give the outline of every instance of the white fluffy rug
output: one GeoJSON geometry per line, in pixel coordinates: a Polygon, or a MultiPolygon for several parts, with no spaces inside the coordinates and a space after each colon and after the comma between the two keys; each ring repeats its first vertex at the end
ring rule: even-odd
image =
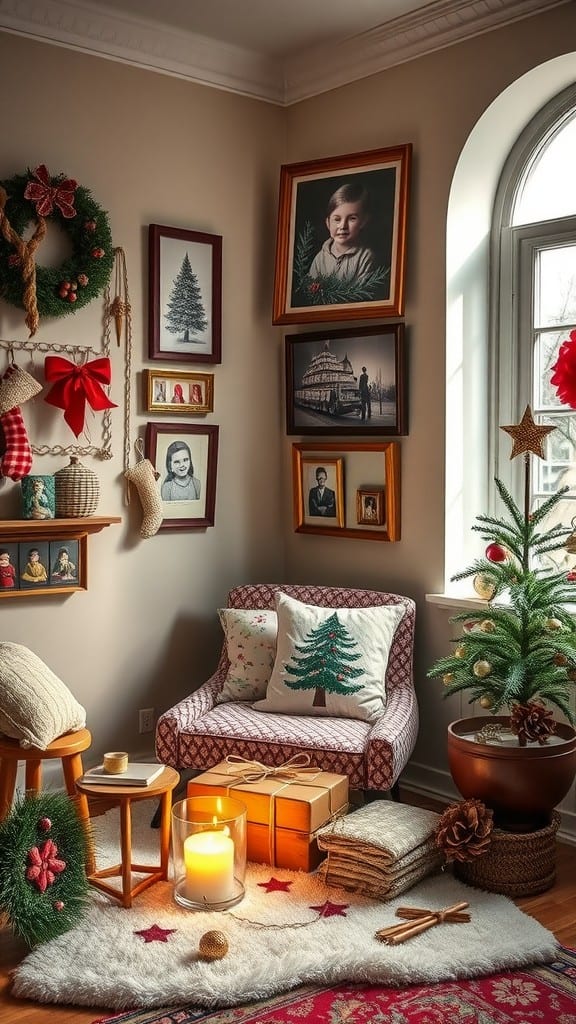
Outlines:
{"type": "MultiPolygon", "coordinates": [[[[42,1002],[67,1003],[116,1009],[174,1004],[229,1005],[264,998],[303,983],[369,982],[395,986],[472,977],[553,959],[557,946],[553,935],[503,896],[481,892],[463,885],[448,873],[425,880],[393,902],[381,903],[326,886],[314,875],[263,866],[249,865],[246,898],[229,913],[190,912],[173,903],[171,883],[157,883],[138,897],[129,911],[98,892],[82,924],[31,952],[14,972],[13,994],[42,1002]],[[439,925],[401,945],[389,947],[374,938],[376,930],[396,922],[395,907],[403,905],[440,909],[463,899],[470,903],[471,922],[439,925]],[[205,962],[198,960],[198,942],[203,933],[214,928],[226,933],[230,953],[221,961],[205,962]],[[261,887],[273,877],[290,883],[285,891],[261,887]],[[140,933],[154,925],[163,930],[154,941],[140,933]]],[[[136,861],[154,863],[159,833],[149,828],[152,804],[144,801],[134,807],[134,852],[136,861]]],[[[110,812],[96,822],[98,867],[117,862],[118,813],[110,812]]]]}

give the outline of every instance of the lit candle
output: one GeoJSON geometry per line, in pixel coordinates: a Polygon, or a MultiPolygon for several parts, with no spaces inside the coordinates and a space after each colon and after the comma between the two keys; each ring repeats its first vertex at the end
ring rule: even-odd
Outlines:
{"type": "Polygon", "coordinates": [[[193,834],[185,839],[183,847],[186,876],[186,898],[195,903],[217,903],[231,899],[234,893],[234,843],[225,831],[206,831],[193,834]]]}

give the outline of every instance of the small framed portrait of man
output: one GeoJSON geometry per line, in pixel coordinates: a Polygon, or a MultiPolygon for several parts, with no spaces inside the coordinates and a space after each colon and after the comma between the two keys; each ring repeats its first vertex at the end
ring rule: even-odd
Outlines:
{"type": "Polygon", "coordinates": [[[343,475],[343,460],[318,456],[302,459],[300,480],[297,489],[298,500],[297,517],[300,524],[321,530],[328,528],[341,528],[344,524],[343,475]]]}

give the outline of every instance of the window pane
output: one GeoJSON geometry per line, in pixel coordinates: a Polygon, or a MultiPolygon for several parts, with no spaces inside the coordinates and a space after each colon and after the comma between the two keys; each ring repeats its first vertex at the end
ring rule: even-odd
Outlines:
{"type": "Polygon", "coordinates": [[[548,331],[536,332],[534,351],[534,377],[533,400],[534,408],[541,410],[553,409],[566,411],[566,407],[559,401],[556,388],[551,384],[552,368],[557,361],[559,349],[563,342],[569,340],[569,329],[564,329],[560,331],[548,331]]]}
{"type": "Polygon", "coordinates": [[[541,249],[536,260],[534,298],[534,318],[536,327],[551,326],[573,322],[576,318],[576,244],[541,249]]]}
{"type": "Polygon", "coordinates": [[[536,153],[518,189],[513,208],[511,221],[513,225],[525,224],[576,214],[576,190],[574,186],[574,169],[576,162],[576,118],[573,113],[571,118],[561,125],[556,127],[536,153]]]}

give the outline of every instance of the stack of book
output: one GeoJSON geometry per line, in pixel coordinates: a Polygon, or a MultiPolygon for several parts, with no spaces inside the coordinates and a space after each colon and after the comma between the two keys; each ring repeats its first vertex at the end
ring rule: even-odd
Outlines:
{"type": "Polygon", "coordinates": [[[88,770],[78,781],[82,784],[92,785],[115,786],[121,787],[125,786],[144,787],[149,786],[164,771],[164,764],[150,763],[129,762],[125,771],[114,773],[107,771],[103,764],[88,770]]]}

